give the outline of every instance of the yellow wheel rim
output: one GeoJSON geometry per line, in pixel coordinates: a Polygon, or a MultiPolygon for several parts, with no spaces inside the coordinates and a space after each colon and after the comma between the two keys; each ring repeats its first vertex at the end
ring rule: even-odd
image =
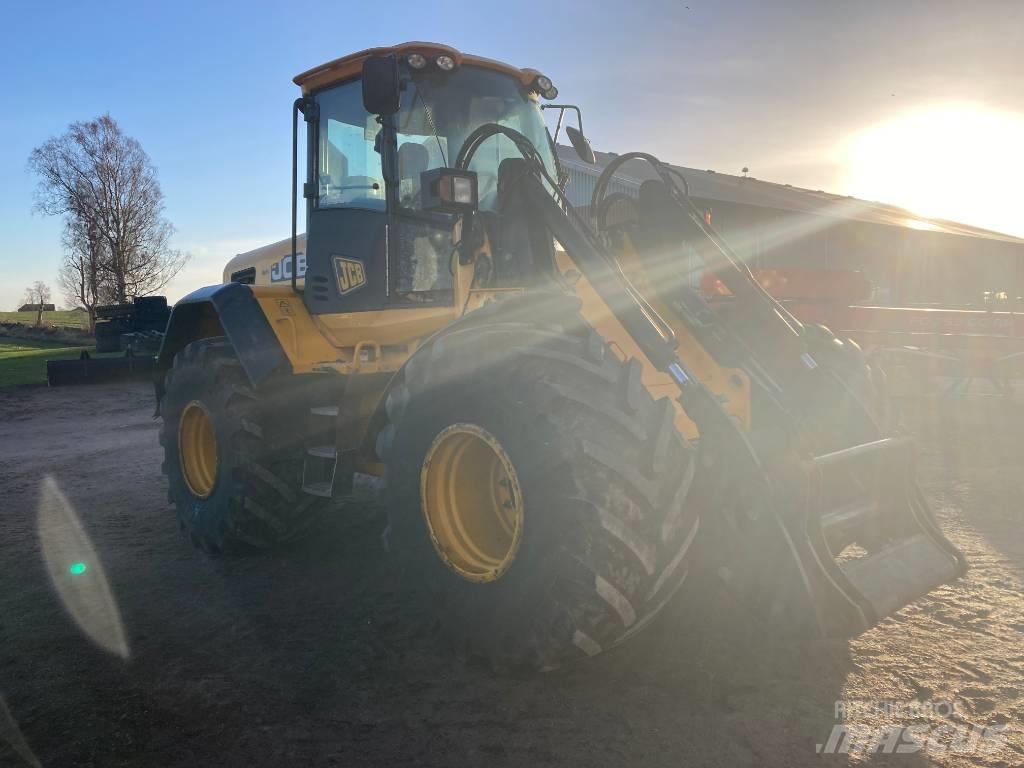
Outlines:
{"type": "Polygon", "coordinates": [[[510,459],[494,436],[475,424],[458,423],[450,426],[437,435],[427,453],[421,472],[421,503],[430,537],[441,559],[462,578],[479,583],[494,581],[505,573],[515,558],[521,541],[523,526],[522,496],[517,475],[510,459]]]}
{"type": "Polygon", "coordinates": [[[218,466],[218,455],[216,435],[212,421],[206,408],[199,401],[192,401],[185,407],[180,418],[178,436],[180,461],[186,484],[193,495],[202,499],[208,498],[212,493],[215,485],[218,466]]]}

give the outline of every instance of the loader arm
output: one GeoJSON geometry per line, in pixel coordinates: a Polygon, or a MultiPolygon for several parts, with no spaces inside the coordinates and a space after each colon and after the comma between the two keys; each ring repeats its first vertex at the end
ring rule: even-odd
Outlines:
{"type": "MultiPolygon", "coordinates": [[[[655,292],[678,285],[678,263],[684,243],[692,248],[708,273],[721,280],[735,297],[728,317],[715,317],[710,329],[719,343],[755,381],[760,391],[771,399],[773,407],[779,410],[776,420],[783,430],[794,424],[797,431],[806,431],[815,411],[828,410],[843,384],[832,379],[809,346],[806,328],[757,281],[746,264],[732,249],[691,200],[685,177],[650,154],[634,151],[617,157],[604,169],[595,186],[590,209],[599,233],[605,232],[605,192],[616,171],[629,161],[641,161],[649,165],[663,184],[666,195],[665,203],[672,208],[672,229],[677,239],[675,248],[659,255],[659,271],[648,280],[655,292]]],[[[702,302],[698,296],[682,301],[676,292],[666,297],[666,303],[673,307],[674,322],[685,324],[692,333],[706,336],[709,330],[707,320],[713,313],[707,307],[701,320],[696,319],[688,305],[702,302]]],[[[859,407],[858,420],[869,428],[875,420],[872,414],[859,407]]],[[[867,440],[883,436],[868,429],[859,438],[867,440]]]]}
{"type": "Polygon", "coordinates": [[[506,128],[484,126],[481,132],[501,132],[513,139],[526,159],[518,188],[530,211],[562,247],[600,301],[652,363],[676,383],[680,405],[699,430],[698,447],[704,468],[692,492],[703,508],[728,510],[705,538],[705,546],[716,547],[720,567],[754,604],[827,636],[856,636],[917,597],[965,573],[966,559],[940,531],[914,479],[913,447],[909,441],[883,437],[867,412],[868,440],[815,452],[812,447],[822,441],[805,439],[822,404],[848,390],[839,375],[813,359],[801,334],[802,326],[765,292],[669,176],[674,198],[691,225],[686,232],[700,237],[699,251],[748,311],[727,330],[748,353],[747,365],[775,405],[773,429],[747,434],[708,387],[695,376],[677,352],[673,319],[660,316],[630,281],[594,231],[576,213],[540,163],[531,156],[528,141],[506,128]],[[746,528],[750,545],[740,547],[734,533],[746,528]],[[857,558],[845,553],[852,544],[866,552],[857,558]],[[777,576],[769,588],[767,574],[777,576]]]}

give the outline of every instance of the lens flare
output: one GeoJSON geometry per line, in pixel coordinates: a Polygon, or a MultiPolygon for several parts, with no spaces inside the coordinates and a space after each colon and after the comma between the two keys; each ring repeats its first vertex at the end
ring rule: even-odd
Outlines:
{"type": "Polygon", "coordinates": [[[88,638],[106,651],[124,659],[128,658],[129,650],[119,610],[98,556],[76,513],[52,476],[45,476],[41,482],[38,511],[38,533],[43,557],[53,585],[65,609],[88,638]]]}
{"type": "Polygon", "coordinates": [[[15,752],[24,760],[25,764],[34,768],[42,768],[41,764],[29,746],[2,696],[0,696],[0,740],[7,742],[15,752]]]}

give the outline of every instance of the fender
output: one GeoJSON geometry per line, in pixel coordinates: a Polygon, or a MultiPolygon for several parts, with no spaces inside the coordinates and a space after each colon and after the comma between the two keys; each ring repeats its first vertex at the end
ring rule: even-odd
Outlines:
{"type": "MultiPolygon", "coordinates": [[[[172,365],[174,356],[187,344],[200,339],[225,335],[232,345],[252,385],[258,387],[274,374],[291,374],[293,370],[291,363],[251,287],[237,282],[199,288],[176,303],[172,311],[154,370],[154,380],[158,402],[162,399],[164,374],[172,365]]],[[[289,290],[288,295],[296,296],[289,290]]]]}
{"type": "Polygon", "coordinates": [[[452,333],[483,325],[498,323],[522,323],[534,325],[540,320],[557,323],[567,328],[582,327],[588,325],[579,313],[582,303],[575,295],[560,291],[539,289],[516,295],[487,304],[460,317],[424,340],[390,379],[380,396],[363,438],[362,455],[381,460],[376,447],[378,435],[389,423],[385,405],[389,394],[404,375],[406,367],[441,338],[452,333]]]}

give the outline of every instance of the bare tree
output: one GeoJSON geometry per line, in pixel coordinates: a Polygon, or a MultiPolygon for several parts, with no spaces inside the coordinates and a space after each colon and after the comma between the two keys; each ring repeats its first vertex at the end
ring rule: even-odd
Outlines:
{"type": "Polygon", "coordinates": [[[65,254],[58,272],[58,284],[67,302],[73,307],[81,307],[87,312],[90,332],[94,332],[96,306],[112,300],[110,287],[103,279],[104,245],[91,221],[69,217],[65,224],[63,239],[65,254]]]}
{"type": "Polygon", "coordinates": [[[48,285],[42,281],[36,281],[31,286],[26,289],[24,303],[30,305],[34,305],[37,313],[36,326],[41,325],[42,314],[44,305],[51,301],[51,291],[48,285]]]}
{"type": "Polygon", "coordinates": [[[64,134],[49,139],[32,151],[27,165],[39,178],[36,199],[36,209],[47,215],[64,215],[72,226],[84,229],[102,245],[101,256],[96,263],[98,284],[109,287],[114,301],[120,302],[159,291],[180,271],[190,257],[169,247],[174,227],[164,218],[163,196],[154,166],[138,141],[126,135],[108,114],[94,120],[72,123],[64,134]]]}

